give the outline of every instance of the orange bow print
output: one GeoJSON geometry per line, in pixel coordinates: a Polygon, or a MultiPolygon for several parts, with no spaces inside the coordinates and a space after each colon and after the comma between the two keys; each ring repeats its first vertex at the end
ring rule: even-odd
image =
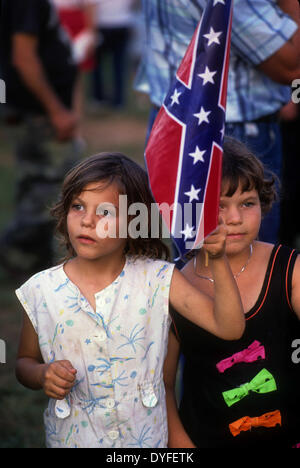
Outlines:
{"type": "Polygon", "coordinates": [[[272,412],[266,413],[258,417],[250,417],[246,416],[241,418],[230,424],[229,423],[229,428],[233,436],[237,436],[241,431],[245,431],[249,430],[253,427],[263,426],[266,427],[273,427],[277,425],[277,424],[281,425],[281,414],[279,410],[277,410],[272,412]]]}

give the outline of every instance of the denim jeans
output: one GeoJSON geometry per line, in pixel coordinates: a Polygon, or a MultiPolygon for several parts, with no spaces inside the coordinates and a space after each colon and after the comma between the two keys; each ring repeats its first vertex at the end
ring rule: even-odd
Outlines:
{"type": "Polygon", "coordinates": [[[154,122],[160,109],[160,108],[156,106],[152,106],[150,110],[148,121],[148,124],[146,138],[146,144],[147,144],[154,122]]]}
{"type": "Polygon", "coordinates": [[[117,28],[100,28],[99,32],[102,39],[96,51],[96,59],[97,63],[92,75],[93,97],[98,101],[108,101],[112,106],[121,107],[125,105],[126,97],[126,89],[128,74],[128,48],[130,37],[130,27],[119,27],[117,28]],[[106,55],[111,59],[111,77],[106,75],[105,69],[107,68],[105,60],[106,55]],[[113,95],[109,96],[110,87],[113,95]]]}
{"type": "MultiPolygon", "coordinates": [[[[282,141],[280,128],[278,122],[251,122],[247,123],[226,123],[226,135],[234,137],[246,144],[249,149],[257,156],[267,169],[273,172],[281,182],[282,170],[282,141]]],[[[280,222],[280,203],[278,199],[273,206],[270,212],[263,218],[259,235],[259,240],[274,243],[278,242],[280,222]]]]}

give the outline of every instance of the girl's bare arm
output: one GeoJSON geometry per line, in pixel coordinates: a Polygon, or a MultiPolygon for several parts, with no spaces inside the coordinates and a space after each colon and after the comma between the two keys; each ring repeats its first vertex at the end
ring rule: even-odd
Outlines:
{"type": "Polygon", "coordinates": [[[75,382],[76,371],[68,360],[57,361],[50,364],[45,364],[41,354],[38,341],[38,337],[26,313],[23,316],[23,321],[17,359],[16,370],[16,374],[17,378],[21,384],[31,389],[36,390],[43,389],[48,397],[58,399],[63,399],[69,393],[75,382]]]}
{"type": "Polygon", "coordinates": [[[169,435],[168,446],[170,448],[194,448],[195,446],[186,432],[181,422],[178,412],[175,391],[176,375],[178,366],[179,352],[179,344],[173,333],[171,331],[169,334],[168,351],[164,365],[164,378],[166,393],[167,414],[168,422],[168,431],[169,435]]]}
{"type": "Polygon", "coordinates": [[[239,339],[243,334],[245,326],[245,321],[243,308],[238,288],[225,255],[226,227],[220,226],[217,231],[208,238],[204,245],[205,250],[208,252],[210,265],[214,280],[215,295],[214,300],[193,286],[176,268],[172,278],[170,290],[170,301],[173,307],[182,315],[199,326],[222,339],[231,340],[239,339]]]}
{"type": "Polygon", "coordinates": [[[23,323],[22,327],[17,358],[16,372],[17,380],[25,386],[32,389],[37,390],[42,388],[42,376],[44,365],[43,359],[41,355],[38,341],[38,337],[26,313],[23,313],[23,323]]]}

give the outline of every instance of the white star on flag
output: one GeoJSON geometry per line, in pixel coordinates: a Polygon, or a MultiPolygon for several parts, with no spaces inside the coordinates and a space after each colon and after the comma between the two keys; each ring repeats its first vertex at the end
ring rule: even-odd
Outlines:
{"type": "Polygon", "coordinates": [[[223,4],[224,6],[225,4],[225,0],[214,0],[213,6],[215,6],[219,3],[223,4]]]}
{"type": "Polygon", "coordinates": [[[204,73],[197,75],[203,79],[203,86],[209,83],[215,84],[215,80],[214,82],[213,77],[217,72],[215,71],[210,71],[208,67],[206,65],[204,73]]]}
{"type": "Polygon", "coordinates": [[[220,132],[222,136],[222,139],[224,139],[225,130],[225,126],[223,124],[222,130],[221,128],[220,132]]]}
{"type": "Polygon", "coordinates": [[[184,230],[180,231],[180,233],[184,235],[185,239],[183,240],[185,241],[190,238],[193,238],[195,234],[193,231],[193,226],[189,226],[189,224],[187,223],[184,230]]]}
{"type": "Polygon", "coordinates": [[[193,184],[192,184],[189,192],[184,192],[189,198],[189,203],[190,203],[194,200],[199,200],[198,194],[201,190],[201,188],[197,189],[196,190],[193,184]]]}
{"type": "Polygon", "coordinates": [[[204,122],[210,123],[209,122],[208,115],[212,112],[210,111],[205,111],[205,109],[201,106],[200,112],[196,114],[192,114],[199,119],[198,125],[200,125],[204,122]]]}
{"type": "Polygon", "coordinates": [[[189,152],[189,156],[193,157],[194,161],[193,160],[193,165],[200,161],[200,162],[204,162],[204,160],[203,156],[206,151],[206,150],[201,151],[197,145],[195,151],[196,152],[190,153],[189,152]]]}
{"type": "Polygon", "coordinates": [[[215,32],[213,28],[214,27],[210,27],[210,32],[206,34],[202,35],[207,39],[208,39],[208,43],[207,45],[209,46],[214,43],[219,44],[220,44],[219,37],[222,33],[223,32],[215,32]]]}
{"type": "Polygon", "coordinates": [[[180,104],[179,101],[179,97],[182,93],[180,92],[176,89],[175,88],[173,95],[171,97],[172,102],[171,105],[172,106],[175,104],[173,103],[180,104]]]}

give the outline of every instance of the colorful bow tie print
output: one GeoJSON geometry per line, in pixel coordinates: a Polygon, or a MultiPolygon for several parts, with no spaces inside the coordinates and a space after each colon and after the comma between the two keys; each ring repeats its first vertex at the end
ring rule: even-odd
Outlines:
{"type": "Polygon", "coordinates": [[[244,384],[239,387],[223,392],[222,394],[227,405],[231,406],[236,403],[249,394],[250,390],[257,393],[266,393],[274,391],[277,389],[275,380],[270,372],[263,368],[249,383],[244,384]]]}
{"type": "Polygon", "coordinates": [[[239,435],[241,431],[245,431],[249,430],[253,427],[257,427],[261,426],[268,427],[273,427],[277,425],[277,424],[281,425],[281,414],[279,410],[277,410],[272,412],[266,413],[258,417],[250,417],[246,416],[241,418],[230,424],[229,423],[229,428],[233,436],[239,435]]]}
{"type": "Polygon", "coordinates": [[[253,362],[259,359],[265,359],[265,350],[264,346],[259,343],[258,341],[254,341],[248,348],[232,355],[232,356],[223,360],[216,364],[216,366],[221,374],[227,369],[233,366],[234,364],[242,362],[253,362]]]}

